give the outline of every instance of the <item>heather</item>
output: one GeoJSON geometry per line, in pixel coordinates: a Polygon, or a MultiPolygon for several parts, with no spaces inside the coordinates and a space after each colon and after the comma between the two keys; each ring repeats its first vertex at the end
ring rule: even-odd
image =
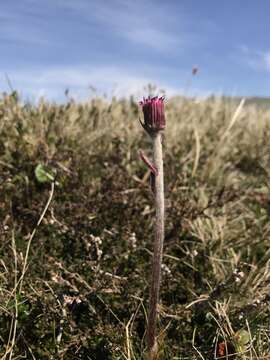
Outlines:
{"type": "MultiPolygon", "coordinates": [[[[42,101],[35,105],[21,101],[16,92],[0,97],[0,353],[3,359],[143,359],[146,346],[145,337],[148,303],[154,220],[153,195],[149,184],[150,172],[137,154],[150,148],[150,140],[142,131],[139,120],[142,115],[136,99],[110,99],[95,97],[84,103],[77,103],[70,99],[64,105],[42,101]]],[[[164,140],[164,160],[166,223],[158,324],[158,337],[161,359],[209,359],[222,358],[235,359],[266,359],[269,354],[270,284],[269,260],[270,210],[269,176],[270,160],[269,143],[270,131],[270,111],[266,107],[234,99],[213,97],[206,99],[176,97],[165,101],[166,129],[164,140]]]]}

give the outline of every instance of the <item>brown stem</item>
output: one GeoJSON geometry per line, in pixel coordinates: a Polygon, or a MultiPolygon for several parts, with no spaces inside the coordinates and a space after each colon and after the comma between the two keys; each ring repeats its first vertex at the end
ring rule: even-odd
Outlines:
{"type": "Polygon", "coordinates": [[[161,277],[161,270],[163,246],[164,234],[164,184],[163,167],[162,144],[162,132],[157,132],[153,137],[153,148],[154,164],[157,170],[157,174],[155,176],[155,195],[156,217],[155,234],[153,254],[152,272],[150,292],[150,298],[148,322],[147,334],[149,357],[150,360],[157,359],[156,327],[157,317],[157,310],[161,277]]]}

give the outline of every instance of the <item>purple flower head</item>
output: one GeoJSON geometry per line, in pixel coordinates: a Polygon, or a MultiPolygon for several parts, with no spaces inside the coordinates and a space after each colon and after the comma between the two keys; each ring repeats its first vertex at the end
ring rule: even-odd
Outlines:
{"type": "Polygon", "coordinates": [[[194,66],[192,69],[192,75],[196,75],[197,74],[199,70],[198,67],[194,66]]]}
{"type": "Polygon", "coordinates": [[[156,97],[150,98],[150,95],[147,99],[143,98],[143,101],[140,101],[140,105],[141,105],[144,116],[144,123],[141,123],[144,128],[149,134],[153,134],[161,130],[165,130],[166,121],[165,123],[164,104],[164,97],[159,97],[161,98],[156,97]]]}

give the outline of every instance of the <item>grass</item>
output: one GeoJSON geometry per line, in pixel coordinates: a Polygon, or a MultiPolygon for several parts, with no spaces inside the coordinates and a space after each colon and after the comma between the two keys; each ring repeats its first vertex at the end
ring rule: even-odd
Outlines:
{"type": "MultiPolygon", "coordinates": [[[[71,100],[63,106],[42,101],[36,106],[21,102],[16,93],[1,96],[0,103],[0,338],[0,356],[4,359],[142,359],[145,352],[145,334],[147,314],[154,214],[152,193],[149,187],[149,173],[138,157],[138,149],[148,149],[150,141],[143,133],[138,122],[139,108],[133,98],[123,100],[95,98],[85,104],[77,104],[71,100]],[[35,174],[38,164],[51,173],[57,173],[55,182],[40,182],[35,174]]],[[[269,261],[270,207],[269,179],[270,159],[269,145],[270,131],[270,110],[224,98],[213,98],[202,100],[175,98],[166,103],[167,126],[164,147],[166,219],[161,300],[159,311],[159,343],[161,359],[216,359],[268,359],[270,354],[270,280],[269,261]]]]}

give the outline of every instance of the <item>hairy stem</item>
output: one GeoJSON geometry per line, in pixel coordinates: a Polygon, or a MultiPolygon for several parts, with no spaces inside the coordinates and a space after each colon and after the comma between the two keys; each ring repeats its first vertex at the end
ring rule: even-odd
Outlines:
{"type": "Polygon", "coordinates": [[[156,213],[155,236],[154,242],[153,257],[151,281],[150,294],[150,300],[147,335],[149,355],[149,359],[157,359],[156,329],[157,315],[157,310],[161,277],[162,254],[163,250],[164,230],[164,184],[163,167],[162,144],[162,132],[157,132],[153,137],[153,150],[154,164],[157,170],[157,174],[155,176],[155,182],[154,189],[156,213]]]}

